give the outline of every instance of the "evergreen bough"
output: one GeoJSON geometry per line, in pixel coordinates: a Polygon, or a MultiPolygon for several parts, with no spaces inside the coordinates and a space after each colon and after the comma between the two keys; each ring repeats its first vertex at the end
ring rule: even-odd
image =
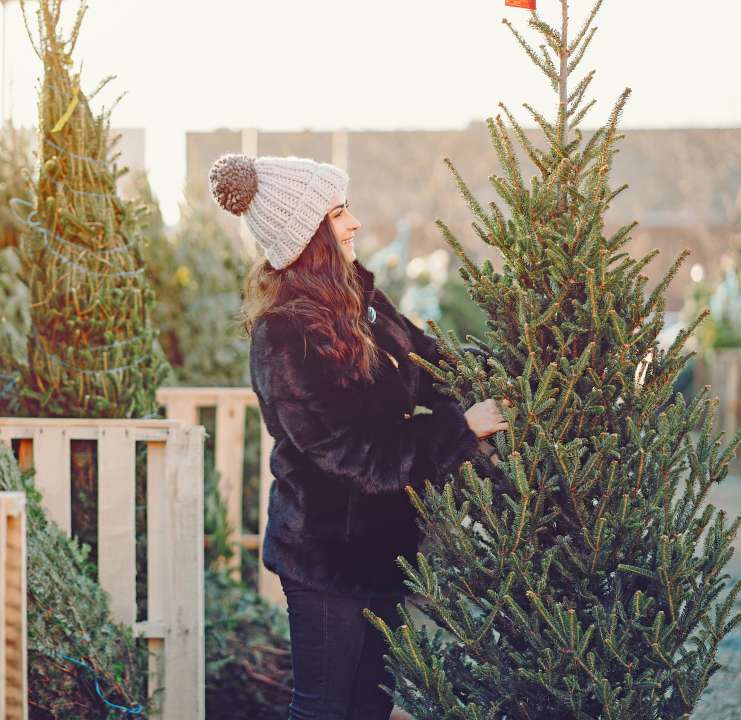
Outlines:
{"type": "Polygon", "coordinates": [[[584,102],[594,72],[567,87],[594,36],[598,1],[575,36],[569,36],[568,0],[561,0],[560,30],[533,12],[529,24],[543,39],[537,50],[505,19],[526,54],[545,75],[559,98],[553,121],[524,104],[546,140],[545,150],[533,144],[507,107],[487,125],[503,173],[489,178],[508,211],[478,203],[451,162],[445,160],[474,216],[473,229],[480,239],[503,254],[503,272],[495,273],[489,260],[475,267],[442,220],[436,222],[463,265],[460,271],[472,298],[489,314],[487,342],[468,335],[488,356],[486,363],[463,351],[451,332],[446,339],[431,321],[445,359],[439,368],[417,358],[443,389],[467,406],[488,398],[511,400],[512,407],[500,407],[510,427],[490,438],[500,460],[495,466],[475,457],[440,493],[428,481],[423,499],[409,489],[431,550],[419,555],[416,569],[399,557],[410,590],[422,596],[422,608],[441,628],[432,636],[398,605],[404,624],[393,630],[367,609],[366,615],[390,644],[389,665],[397,681],[397,703],[420,720],[662,719],[688,718],[718,665],[715,655],[720,642],[741,620],[732,608],[741,591],[741,580],[727,588],[725,569],[740,520],[706,503],[709,491],[727,476],[729,462],[741,442],[741,429],[722,450],[721,435],[710,434],[717,403],[704,386],[688,403],[672,384],[693,353],[682,354],[683,345],[708,312],[701,313],[665,351],[656,344],[664,323],[665,289],[690,251],[682,252],[647,298],[642,270],[659,251],[635,260],[624,250],[634,224],[605,236],[604,217],[611,202],[625,187],[613,189],[607,180],[619,138],[618,121],[630,91],[622,92],[605,126],[586,134],[578,127],[594,101],[584,102]],[[537,172],[528,184],[515,154],[513,137],[520,143],[537,172]]]}

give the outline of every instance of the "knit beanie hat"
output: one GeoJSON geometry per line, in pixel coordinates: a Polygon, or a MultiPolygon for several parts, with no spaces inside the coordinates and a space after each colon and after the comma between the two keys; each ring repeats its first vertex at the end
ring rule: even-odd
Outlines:
{"type": "Polygon", "coordinates": [[[329,163],[320,163],[308,158],[267,156],[254,158],[241,154],[224,154],[215,161],[209,170],[209,182],[212,195],[221,208],[243,218],[273,268],[282,269],[296,260],[310,241],[330,207],[330,200],[334,195],[345,193],[350,178],[345,171],[329,163]]]}

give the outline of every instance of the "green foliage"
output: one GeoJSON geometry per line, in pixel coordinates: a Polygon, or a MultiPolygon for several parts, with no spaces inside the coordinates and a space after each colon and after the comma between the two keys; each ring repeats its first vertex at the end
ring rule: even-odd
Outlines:
{"type": "Polygon", "coordinates": [[[270,605],[253,590],[230,578],[226,572],[212,568],[206,571],[206,695],[207,715],[209,720],[229,720],[240,717],[258,720],[281,720],[287,716],[292,689],[292,676],[287,614],[283,609],[270,605]]]}
{"type": "Polygon", "coordinates": [[[465,284],[458,275],[451,275],[443,287],[440,299],[441,319],[437,322],[442,331],[454,330],[461,336],[472,335],[478,337],[483,336],[487,329],[486,320],[487,316],[478,305],[472,303],[465,284]]]}
{"type": "Polygon", "coordinates": [[[23,226],[14,213],[10,203],[11,199],[19,198],[30,201],[33,163],[31,153],[31,132],[14,126],[10,120],[6,120],[0,131],[0,248],[17,247],[23,226]]]}
{"type": "Polygon", "coordinates": [[[619,136],[617,124],[630,90],[621,94],[606,125],[587,137],[578,126],[591,104],[583,101],[594,73],[588,73],[570,92],[566,84],[594,35],[593,22],[600,0],[573,40],[568,36],[568,1],[563,0],[560,32],[533,12],[529,25],[543,38],[537,51],[505,20],[527,54],[550,81],[560,100],[554,122],[525,104],[548,143],[545,151],[533,146],[505,105],[510,134],[501,116],[488,120],[491,140],[503,173],[489,177],[509,216],[493,201],[487,209],[476,200],[451,162],[446,161],[474,216],[473,231],[503,254],[503,273],[495,273],[489,261],[476,268],[442,220],[437,225],[464,265],[460,271],[474,300],[489,313],[486,341],[469,336],[488,356],[486,363],[465,355],[432,324],[447,358],[435,374],[439,383],[467,407],[479,400],[507,398],[513,406],[500,406],[509,428],[490,437],[501,461],[495,466],[469,460],[440,493],[428,482],[423,499],[410,491],[430,548],[414,568],[400,557],[410,590],[422,596],[422,609],[448,634],[431,636],[404,611],[402,627],[393,630],[370,612],[366,615],[390,642],[389,664],[397,681],[398,703],[420,720],[457,717],[476,720],[688,718],[714,672],[719,642],[741,622],[734,607],[741,581],[728,588],[726,567],[741,519],[707,504],[708,491],[727,477],[728,463],[741,442],[741,429],[722,450],[720,437],[710,432],[717,401],[707,399],[707,385],[688,404],[672,384],[690,357],[681,350],[703,315],[692,323],[666,351],[656,343],[664,322],[665,290],[688,251],[682,252],[647,298],[642,270],[656,252],[634,261],[624,249],[633,225],[606,238],[603,218],[617,191],[608,186],[608,176],[619,136]],[[511,135],[522,144],[537,172],[527,183],[513,151],[511,135]]]}
{"type": "Polygon", "coordinates": [[[186,201],[181,207],[181,220],[172,237],[167,238],[155,198],[143,186],[141,196],[153,217],[144,251],[149,275],[156,290],[158,301],[152,317],[159,330],[159,342],[173,369],[172,384],[195,386],[236,386],[248,384],[247,344],[240,331],[241,280],[244,272],[244,265],[231,237],[220,227],[215,217],[214,205],[205,203],[190,189],[186,189],[186,201]]]}
{"type": "Polygon", "coordinates": [[[220,565],[222,560],[231,558],[234,551],[228,541],[230,528],[227,520],[226,507],[219,492],[218,475],[213,466],[213,448],[207,443],[205,474],[204,530],[209,540],[205,549],[206,681],[206,700],[208,720],[229,720],[242,717],[257,720],[278,720],[286,717],[292,690],[292,673],[287,613],[283,609],[273,606],[255,592],[256,554],[249,553],[250,562],[243,564],[243,581],[236,580],[220,565]],[[252,577],[247,579],[246,569],[252,577]]]}
{"type": "Polygon", "coordinates": [[[143,681],[146,671],[146,650],[133,639],[130,629],[113,621],[110,615],[108,595],[91,579],[87,548],[68,536],[47,517],[33,479],[33,471],[21,473],[12,451],[7,445],[0,443],[0,491],[24,491],[27,499],[27,593],[29,693],[30,718],[38,720],[52,718],[86,720],[102,720],[121,716],[118,712],[109,711],[97,694],[89,676],[60,655],[66,655],[86,663],[98,672],[103,696],[110,702],[131,707],[137,704],[146,705],[143,681]]]}
{"type": "Polygon", "coordinates": [[[697,335],[700,349],[705,350],[741,347],[741,271],[737,264],[732,264],[724,270],[721,281],[714,286],[704,282],[694,283],[686,298],[682,313],[685,318],[695,317],[702,308],[709,308],[710,312],[706,320],[698,330],[697,335]]]}

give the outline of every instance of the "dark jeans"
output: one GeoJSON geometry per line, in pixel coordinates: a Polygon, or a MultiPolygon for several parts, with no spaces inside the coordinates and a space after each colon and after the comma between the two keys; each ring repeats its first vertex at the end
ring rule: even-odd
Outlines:
{"type": "Polygon", "coordinates": [[[293,696],[289,708],[288,720],[388,720],[393,704],[391,697],[377,686],[382,683],[392,690],[395,686],[394,677],[384,668],[383,653],[390,654],[385,638],[362,614],[362,608],[368,607],[394,630],[401,622],[395,604],[403,603],[404,595],[386,598],[368,596],[355,597],[313,590],[282,576],[281,583],[287,597],[294,681],[293,696]]]}

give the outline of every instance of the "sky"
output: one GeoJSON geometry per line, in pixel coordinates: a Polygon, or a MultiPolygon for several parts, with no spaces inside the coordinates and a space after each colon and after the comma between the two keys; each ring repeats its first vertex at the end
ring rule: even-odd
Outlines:
{"type": "MultiPolygon", "coordinates": [[[[548,82],[527,58],[501,20],[507,16],[533,43],[538,40],[527,24],[530,12],[504,6],[504,0],[313,0],[212,0],[200,3],[185,0],[90,0],[74,56],[77,70],[82,59],[82,86],[91,92],[106,75],[116,76],[95,99],[105,107],[126,91],[112,113],[112,127],[145,127],[147,168],[167,222],[176,221],[185,171],[185,132],[253,126],[261,130],[455,129],[497,114],[499,101],[505,102],[523,122],[527,119],[521,103],[528,102],[551,116],[555,98],[548,82]]],[[[591,91],[598,100],[584,126],[602,125],[619,93],[628,85],[634,92],[623,115],[622,128],[691,127],[732,127],[741,125],[741,84],[736,77],[738,28],[741,24],[741,4],[736,0],[606,0],[597,22],[599,30],[581,66],[598,71],[591,91]]],[[[35,125],[41,64],[30,45],[17,0],[9,0],[6,9],[6,112],[18,126],[35,125]]],[[[592,0],[570,0],[572,24],[577,28],[592,6],[592,0]]],[[[537,0],[541,17],[555,23],[560,16],[558,0],[537,0]]],[[[69,29],[80,0],[64,0],[63,25],[69,29]]],[[[26,0],[31,31],[36,34],[35,0],[26,0]]]]}

